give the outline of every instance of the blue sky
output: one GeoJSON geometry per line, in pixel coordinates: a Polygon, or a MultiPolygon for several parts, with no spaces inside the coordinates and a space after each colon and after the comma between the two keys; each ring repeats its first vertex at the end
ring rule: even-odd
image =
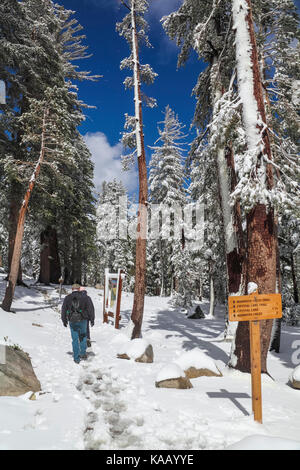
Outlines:
{"type": "MultiPolygon", "coordinates": [[[[126,71],[120,71],[120,61],[129,55],[129,50],[126,41],[118,35],[115,29],[116,22],[121,20],[126,13],[125,7],[121,6],[119,0],[60,0],[59,3],[64,5],[68,9],[76,11],[75,17],[84,28],[86,36],[86,42],[93,57],[79,63],[81,68],[104,76],[97,83],[87,82],[79,84],[79,97],[88,104],[95,105],[98,109],[86,111],[87,118],[85,123],[79,128],[92,152],[95,168],[95,183],[97,188],[102,180],[116,177],[123,180],[130,192],[135,191],[137,187],[137,176],[136,171],[125,174],[121,171],[120,157],[122,150],[119,140],[123,129],[125,113],[134,114],[133,92],[124,89],[123,82],[126,76],[126,71]]],[[[140,52],[141,63],[149,63],[159,75],[154,85],[144,88],[145,93],[157,99],[158,107],[154,109],[144,108],[144,125],[145,143],[147,147],[147,161],[152,156],[148,146],[153,145],[158,136],[157,131],[157,123],[163,119],[163,111],[168,103],[177,114],[180,120],[185,125],[188,132],[193,115],[195,106],[195,99],[190,96],[201,68],[201,64],[193,54],[186,67],[177,70],[177,56],[178,50],[175,44],[168,39],[161,25],[160,20],[162,16],[175,10],[181,4],[181,0],[152,0],[148,16],[150,41],[154,45],[152,49],[143,48],[140,52]]],[[[192,141],[192,133],[188,139],[192,141]]]]}

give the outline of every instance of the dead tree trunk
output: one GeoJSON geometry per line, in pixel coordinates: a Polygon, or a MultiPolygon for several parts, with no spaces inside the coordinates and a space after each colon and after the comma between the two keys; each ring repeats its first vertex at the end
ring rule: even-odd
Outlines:
{"type": "MultiPolygon", "coordinates": [[[[8,246],[8,272],[10,272],[11,265],[16,235],[18,225],[19,211],[20,206],[21,202],[21,196],[19,195],[20,189],[20,185],[16,183],[12,183],[10,194],[9,215],[9,223],[8,246]]],[[[22,285],[22,276],[21,261],[19,267],[17,283],[22,285]]]]}
{"type": "Polygon", "coordinates": [[[135,274],[135,282],[133,307],[131,319],[135,326],[132,335],[132,339],[140,337],[144,310],[144,301],[146,285],[146,249],[147,227],[147,206],[146,208],[148,194],[147,171],[145,152],[143,129],[142,108],[140,81],[140,70],[138,44],[135,11],[135,0],[132,0],[131,5],[132,40],[134,71],[134,92],[135,108],[136,130],[137,155],[138,163],[139,185],[139,203],[137,228],[136,249],[135,274]]]}
{"type": "Polygon", "coordinates": [[[41,144],[40,156],[33,173],[20,210],[16,235],[8,282],[2,305],[3,310],[10,311],[11,306],[18,277],[21,255],[22,244],[24,229],[26,214],[31,194],[34,188],[36,180],[38,177],[45,154],[45,143],[46,123],[46,119],[48,115],[48,109],[45,109],[44,113],[42,129],[41,144]]]}

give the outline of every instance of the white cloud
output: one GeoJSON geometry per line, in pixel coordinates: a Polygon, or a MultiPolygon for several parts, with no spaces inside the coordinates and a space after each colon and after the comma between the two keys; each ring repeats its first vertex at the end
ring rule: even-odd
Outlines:
{"type": "Polygon", "coordinates": [[[150,14],[151,14],[159,18],[159,19],[163,16],[173,12],[173,11],[177,10],[182,3],[182,0],[153,0],[150,4],[150,14]]]}
{"type": "Polygon", "coordinates": [[[128,190],[130,192],[135,191],[137,187],[138,177],[137,172],[134,168],[133,170],[124,172],[121,164],[122,144],[118,143],[111,146],[105,134],[101,132],[97,132],[95,133],[88,133],[83,137],[92,155],[92,159],[95,165],[94,172],[94,183],[97,190],[99,190],[103,181],[111,181],[114,179],[121,180],[128,190]]]}

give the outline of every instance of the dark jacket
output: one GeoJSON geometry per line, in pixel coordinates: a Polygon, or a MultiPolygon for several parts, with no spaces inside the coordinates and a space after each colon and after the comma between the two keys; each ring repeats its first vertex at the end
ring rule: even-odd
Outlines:
{"type": "Polygon", "coordinates": [[[67,324],[70,320],[69,316],[71,312],[72,300],[76,297],[78,298],[81,311],[82,311],[81,316],[82,316],[81,320],[89,320],[93,325],[95,318],[94,306],[91,298],[87,295],[86,291],[73,291],[72,293],[65,297],[62,307],[61,313],[61,317],[63,324],[67,324]]]}

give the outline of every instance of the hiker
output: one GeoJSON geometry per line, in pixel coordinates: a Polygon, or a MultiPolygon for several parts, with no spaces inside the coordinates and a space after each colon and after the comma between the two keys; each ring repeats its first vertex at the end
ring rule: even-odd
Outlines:
{"type": "Polygon", "coordinates": [[[65,297],[62,307],[61,318],[64,326],[67,327],[69,322],[71,332],[73,352],[74,362],[78,364],[80,363],[80,359],[86,359],[87,357],[86,353],[87,343],[87,326],[89,321],[93,327],[95,318],[93,302],[91,300],[87,295],[80,291],[80,285],[75,283],[72,287],[72,293],[65,297]]]}
{"type": "MultiPolygon", "coordinates": [[[[91,305],[90,306],[91,310],[94,311],[94,307],[93,303],[91,299],[87,294],[86,288],[82,286],[81,286],[79,290],[81,292],[87,297],[88,303],[89,301],[91,305]]],[[[90,348],[91,346],[90,328],[90,322],[88,319],[87,324],[87,348],[90,348]]]]}

